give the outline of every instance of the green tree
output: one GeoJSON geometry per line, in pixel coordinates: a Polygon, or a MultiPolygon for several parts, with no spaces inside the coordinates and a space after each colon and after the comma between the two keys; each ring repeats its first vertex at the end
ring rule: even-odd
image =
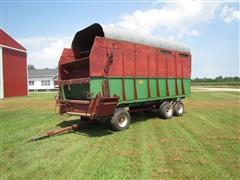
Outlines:
{"type": "Polygon", "coordinates": [[[28,66],[28,70],[36,69],[35,68],[35,66],[33,64],[29,64],[28,66]]]}

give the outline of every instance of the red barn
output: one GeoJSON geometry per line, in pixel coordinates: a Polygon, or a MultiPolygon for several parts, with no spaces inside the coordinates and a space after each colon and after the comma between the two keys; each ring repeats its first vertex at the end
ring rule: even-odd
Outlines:
{"type": "Polygon", "coordinates": [[[26,49],[10,36],[5,32],[1,29],[0,30],[0,98],[18,96],[24,96],[28,94],[27,77],[27,62],[26,58],[27,56],[26,49]]]}

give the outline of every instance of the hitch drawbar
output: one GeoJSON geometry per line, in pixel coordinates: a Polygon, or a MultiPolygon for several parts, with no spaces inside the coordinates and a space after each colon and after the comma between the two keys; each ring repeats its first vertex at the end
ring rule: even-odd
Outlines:
{"type": "Polygon", "coordinates": [[[89,123],[89,121],[85,121],[80,124],[73,124],[73,125],[62,128],[55,130],[49,131],[46,133],[40,136],[34,137],[30,140],[32,141],[35,141],[49,137],[55,135],[67,132],[71,132],[75,130],[80,128],[81,126],[89,123]]]}

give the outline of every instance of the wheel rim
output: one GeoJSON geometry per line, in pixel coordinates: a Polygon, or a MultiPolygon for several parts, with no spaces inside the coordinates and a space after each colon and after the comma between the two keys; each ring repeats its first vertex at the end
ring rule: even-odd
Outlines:
{"type": "Polygon", "coordinates": [[[127,124],[128,123],[128,119],[127,115],[124,114],[122,115],[118,118],[118,125],[121,127],[125,127],[127,124]]]}
{"type": "Polygon", "coordinates": [[[166,112],[166,116],[168,117],[172,115],[173,111],[172,107],[169,105],[168,107],[167,105],[166,112]]]}
{"type": "Polygon", "coordinates": [[[182,104],[178,104],[177,109],[178,113],[181,114],[183,113],[183,105],[182,104]]]}

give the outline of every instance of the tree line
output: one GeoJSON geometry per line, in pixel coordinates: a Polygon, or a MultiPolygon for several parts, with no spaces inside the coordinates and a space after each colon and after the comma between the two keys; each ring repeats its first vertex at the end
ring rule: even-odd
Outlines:
{"type": "Polygon", "coordinates": [[[219,77],[211,78],[205,78],[207,77],[201,78],[194,78],[190,81],[195,82],[240,82],[240,77],[237,76],[233,77],[229,77],[217,76],[219,77]]]}

